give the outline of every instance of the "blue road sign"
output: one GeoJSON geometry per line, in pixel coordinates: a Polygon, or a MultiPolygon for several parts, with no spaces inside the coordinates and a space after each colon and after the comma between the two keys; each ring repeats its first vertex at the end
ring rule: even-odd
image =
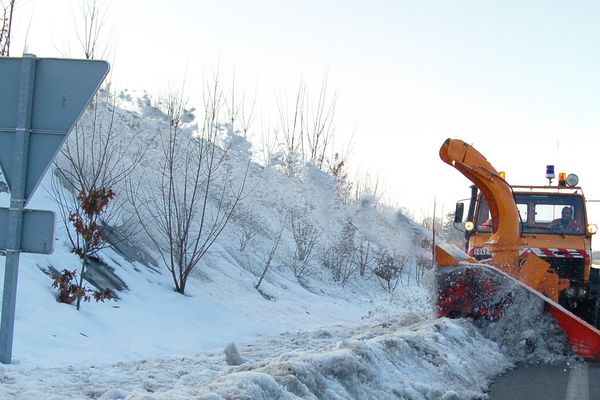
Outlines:
{"type": "MultiPolygon", "coordinates": [[[[54,239],[55,215],[52,211],[25,209],[23,212],[23,231],[21,245],[21,252],[45,254],[51,254],[54,249],[54,239]]],[[[1,228],[8,226],[8,208],[0,208],[0,249],[6,249],[8,246],[8,233],[6,229],[1,228]]]]}

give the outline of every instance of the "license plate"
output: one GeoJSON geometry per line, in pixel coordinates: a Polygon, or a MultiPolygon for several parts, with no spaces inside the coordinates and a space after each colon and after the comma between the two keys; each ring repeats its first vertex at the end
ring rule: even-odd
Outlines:
{"type": "Polygon", "coordinates": [[[476,256],[486,255],[490,255],[492,254],[488,247],[481,247],[479,248],[474,248],[473,253],[476,256]]]}

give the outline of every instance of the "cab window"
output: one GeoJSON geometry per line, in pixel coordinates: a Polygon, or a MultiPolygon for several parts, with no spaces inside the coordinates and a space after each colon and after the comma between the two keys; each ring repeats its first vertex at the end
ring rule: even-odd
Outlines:
{"type": "MultiPolygon", "coordinates": [[[[515,199],[519,213],[522,230],[523,234],[532,233],[582,234],[583,235],[585,223],[584,216],[585,210],[581,196],[572,195],[538,194],[521,193],[515,195],[515,199]]],[[[489,207],[482,195],[476,211],[476,232],[488,233],[492,231],[489,207]]]]}
{"type": "Polygon", "coordinates": [[[483,232],[488,233],[492,231],[491,221],[491,217],[488,205],[484,198],[481,195],[480,199],[479,206],[477,210],[477,216],[476,221],[477,219],[476,230],[479,232],[483,232]]]}

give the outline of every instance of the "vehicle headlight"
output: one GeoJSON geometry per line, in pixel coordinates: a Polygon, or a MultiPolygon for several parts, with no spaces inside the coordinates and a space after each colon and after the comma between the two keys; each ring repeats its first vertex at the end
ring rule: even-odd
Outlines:
{"type": "Polygon", "coordinates": [[[565,295],[568,297],[577,297],[581,298],[582,297],[586,297],[588,293],[588,288],[586,287],[570,287],[565,290],[565,295]]]}
{"type": "Polygon", "coordinates": [[[474,223],[471,221],[467,221],[464,226],[466,231],[472,231],[474,228],[474,223]]]}
{"type": "Polygon", "coordinates": [[[597,231],[597,226],[594,224],[591,224],[587,225],[586,229],[588,233],[588,234],[592,235],[596,233],[597,231]]]}
{"type": "Polygon", "coordinates": [[[579,183],[579,179],[577,175],[572,173],[567,176],[566,181],[567,185],[571,187],[575,186],[579,183]]]}

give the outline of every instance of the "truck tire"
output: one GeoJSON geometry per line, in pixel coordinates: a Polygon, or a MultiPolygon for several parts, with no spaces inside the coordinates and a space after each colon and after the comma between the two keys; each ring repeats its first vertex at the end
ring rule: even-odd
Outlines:
{"type": "Polygon", "coordinates": [[[591,307],[590,311],[591,313],[591,317],[589,322],[596,328],[600,328],[600,298],[596,298],[591,301],[591,307]]]}
{"type": "Polygon", "coordinates": [[[589,280],[590,278],[590,284],[596,286],[596,285],[600,285],[600,269],[596,268],[590,268],[590,275],[589,280]]]}

